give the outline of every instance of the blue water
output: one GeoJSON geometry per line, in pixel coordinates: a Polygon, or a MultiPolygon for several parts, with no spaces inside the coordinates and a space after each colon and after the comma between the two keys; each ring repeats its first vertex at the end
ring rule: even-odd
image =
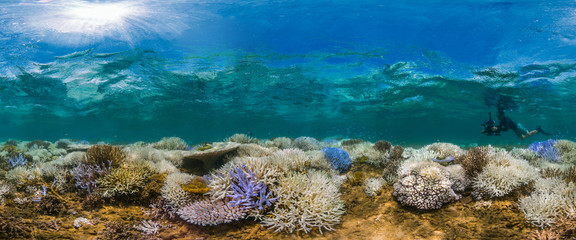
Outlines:
{"type": "Polygon", "coordinates": [[[488,111],[496,112],[495,101],[500,95],[513,99],[514,107],[506,112],[508,116],[530,129],[540,125],[557,138],[574,139],[576,130],[576,1],[456,1],[306,0],[281,1],[182,0],[160,1],[152,0],[130,1],[29,0],[0,2],[0,138],[28,140],[38,139],[53,140],[64,138],[117,142],[157,140],[165,136],[179,136],[192,143],[220,140],[235,133],[249,133],[258,138],[312,136],[320,139],[327,137],[361,138],[374,141],[384,139],[397,144],[420,144],[442,141],[460,144],[524,144],[549,138],[540,134],[522,142],[511,131],[494,138],[479,134],[488,111]]]}

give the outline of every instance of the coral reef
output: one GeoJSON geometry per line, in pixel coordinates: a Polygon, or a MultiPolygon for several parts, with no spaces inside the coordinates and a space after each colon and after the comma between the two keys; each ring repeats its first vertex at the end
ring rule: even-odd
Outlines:
{"type": "Polygon", "coordinates": [[[231,222],[243,218],[246,214],[247,210],[238,205],[234,206],[231,206],[230,202],[225,200],[217,200],[208,198],[204,198],[196,201],[192,202],[177,210],[178,215],[184,220],[191,223],[203,226],[214,225],[231,222]]]}
{"type": "Polygon", "coordinates": [[[317,139],[310,137],[299,137],[294,140],[294,146],[304,151],[307,151],[318,150],[322,149],[322,144],[317,139]]]}
{"type": "Polygon", "coordinates": [[[484,168],[489,161],[489,156],[490,148],[486,147],[475,147],[470,149],[463,155],[457,158],[455,162],[459,163],[466,172],[468,176],[472,177],[476,177],[484,168]]]}
{"type": "Polygon", "coordinates": [[[380,140],[374,144],[373,148],[378,151],[382,153],[385,153],[392,149],[392,144],[389,142],[384,140],[380,140]]]}
{"type": "Polygon", "coordinates": [[[555,221],[560,218],[576,218],[576,185],[571,182],[567,183],[558,178],[547,178],[543,179],[540,179],[535,183],[534,190],[531,195],[521,198],[518,205],[524,214],[528,222],[540,227],[554,225],[555,221]]]}
{"type": "Polygon", "coordinates": [[[437,142],[439,143],[434,143],[426,146],[423,148],[424,150],[433,151],[437,153],[437,158],[440,159],[444,159],[450,156],[455,158],[463,154],[464,154],[464,150],[462,150],[459,146],[449,143],[437,142]]]}
{"type": "Polygon", "coordinates": [[[557,140],[551,139],[548,140],[543,142],[534,142],[529,145],[528,149],[532,151],[539,156],[544,159],[551,162],[561,162],[561,156],[559,150],[555,146],[555,142],[556,144],[557,140]]]}
{"type": "Polygon", "coordinates": [[[264,206],[270,206],[275,199],[270,196],[272,192],[268,191],[265,184],[257,179],[252,171],[249,169],[244,170],[246,166],[242,165],[241,167],[232,167],[230,174],[232,178],[231,189],[233,190],[234,194],[226,196],[231,198],[229,205],[233,207],[238,206],[244,209],[250,209],[255,208],[262,210],[264,206]]]}
{"type": "Polygon", "coordinates": [[[325,156],[330,162],[335,169],[341,173],[349,170],[351,165],[351,162],[349,154],[344,150],[340,148],[336,148],[328,147],[321,150],[324,152],[325,156]]]}
{"type": "Polygon", "coordinates": [[[460,195],[455,193],[453,187],[454,183],[451,181],[450,172],[438,163],[430,162],[409,162],[400,168],[399,180],[394,185],[394,190],[393,194],[402,205],[428,210],[441,208],[444,204],[461,199],[460,195]]]}
{"type": "Polygon", "coordinates": [[[178,137],[166,137],[164,138],[163,138],[159,141],[151,145],[155,148],[166,150],[187,150],[188,146],[184,140],[178,137]]]}
{"type": "Polygon", "coordinates": [[[525,160],[518,159],[511,156],[507,151],[500,151],[491,152],[489,158],[490,159],[488,163],[473,181],[473,186],[476,192],[476,196],[480,198],[484,195],[494,198],[495,197],[502,197],[521,187],[534,181],[539,177],[539,172],[525,160]]]}
{"type": "Polygon", "coordinates": [[[558,150],[561,156],[562,162],[572,164],[576,164],[576,142],[561,139],[556,141],[554,145],[558,150]]]}
{"type": "Polygon", "coordinates": [[[340,198],[339,185],[325,172],[312,170],[304,174],[291,172],[279,180],[277,186],[271,186],[271,190],[277,195],[277,201],[270,213],[264,216],[262,220],[262,225],[275,230],[288,232],[301,231],[307,233],[316,228],[321,234],[323,230],[334,230],[334,226],[339,223],[341,218],[345,211],[344,204],[340,198]]]}
{"type": "Polygon", "coordinates": [[[88,149],[86,153],[86,157],[84,161],[85,164],[93,165],[97,165],[108,164],[112,167],[117,167],[121,165],[125,161],[126,157],[125,153],[123,151],[120,147],[105,144],[99,145],[94,145],[88,149]]]}
{"type": "Polygon", "coordinates": [[[105,197],[113,197],[121,195],[127,196],[128,195],[138,194],[142,188],[146,185],[148,179],[152,174],[151,168],[143,162],[139,162],[139,163],[127,165],[117,168],[111,169],[108,174],[105,175],[99,179],[99,188],[98,190],[101,195],[105,197]]]}
{"type": "Polygon", "coordinates": [[[382,178],[368,178],[364,180],[365,189],[365,193],[369,196],[376,196],[380,192],[382,188],[386,183],[386,181],[382,178]]]}
{"type": "Polygon", "coordinates": [[[258,143],[258,139],[256,139],[250,136],[249,135],[236,133],[225,140],[225,142],[233,142],[245,144],[254,143],[258,143]]]}

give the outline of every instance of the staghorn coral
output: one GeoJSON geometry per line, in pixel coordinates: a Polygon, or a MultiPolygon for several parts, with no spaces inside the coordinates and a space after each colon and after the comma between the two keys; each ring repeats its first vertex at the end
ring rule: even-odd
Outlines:
{"type": "Polygon", "coordinates": [[[341,173],[349,170],[351,166],[351,162],[349,154],[344,150],[340,148],[336,148],[328,147],[321,150],[324,152],[326,159],[328,159],[334,168],[341,173]]]}
{"type": "Polygon", "coordinates": [[[489,147],[475,147],[470,149],[463,155],[455,159],[457,163],[459,163],[466,172],[468,176],[472,177],[476,177],[483,169],[489,161],[489,157],[490,149],[489,147]]]}
{"type": "Polygon", "coordinates": [[[171,150],[187,150],[188,146],[184,140],[178,137],[164,137],[159,141],[151,145],[156,149],[171,150]]]}
{"type": "Polygon", "coordinates": [[[452,187],[455,184],[451,181],[450,172],[446,168],[435,162],[407,162],[400,169],[399,180],[394,185],[394,190],[393,194],[399,202],[403,205],[427,210],[432,209],[439,209],[446,203],[458,200],[461,196],[455,193],[452,187]]]}
{"type": "Polygon", "coordinates": [[[258,180],[250,169],[245,170],[245,164],[240,167],[233,167],[230,173],[232,178],[231,189],[233,190],[234,194],[226,196],[231,198],[230,204],[232,207],[239,206],[244,209],[249,209],[256,208],[261,211],[265,206],[270,206],[275,199],[270,196],[272,192],[268,191],[266,186],[263,182],[258,180]]]}
{"type": "Polygon", "coordinates": [[[103,144],[98,145],[94,145],[88,149],[86,153],[86,157],[84,160],[85,164],[93,165],[97,165],[108,164],[114,168],[119,166],[125,161],[126,157],[125,153],[123,151],[120,147],[103,144]]]}
{"type": "Polygon", "coordinates": [[[334,225],[339,224],[341,218],[345,211],[343,202],[340,198],[339,186],[338,182],[331,176],[325,172],[321,171],[311,170],[304,174],[294,172],[290,172],[279,180],[277,185],[271,186],[271,190],[276,194],[277,200],[271,212],[263,217],[262,225],[275,230],[276,232],[283,231],[291,233],[295,231],[308,233],[316,228],[321,234],[323,230],[334,230],[334,225]]]}
{"type": "Polygon", "coordinates": [[[397,178],[397,175],[398,169],[404,159],[403,156],[404,148],[403,148],[399,146],[394,146],[387,154],[387,159],[388,159],[387,163],[384,168],[383,175],[385,180],[390,183],[395,182],[397,178]]]}
{"type": "Polygon", "coordinates": [[[538,171],[527,162],[527,161],[515,158],[505,151],[498,151],[489,153],[489,162],[477,176],[473,181],[473,186],[475,190],[475,195],[480,198],[484,195],[488,195],[490,197],[502,197],[523,186],[532,182],[539,177],[538,171]]]}
{"type": "Polygon", "coordinates": [[[247,210],[238,205],[236,206],[231,206],[230,202],[226,199],[220,200],[211,199],[207,197],[190,203],[177,210],[178,215],[184,220],[190,223],[203,226],[214,225],[231,222],[243,218],[246,214],[247,210]]]}

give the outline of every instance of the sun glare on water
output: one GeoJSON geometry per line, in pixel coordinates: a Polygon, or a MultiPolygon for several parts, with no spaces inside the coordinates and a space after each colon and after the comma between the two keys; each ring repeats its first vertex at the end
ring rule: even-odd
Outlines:
{"type": "Polygon", "coordinates": [[[76,5],[64,10],[63,16],[67,19],[71,21],[72,24],[67,24],[69,28],[61,28],[62,33],[68,31],[75,32],[88,32],[102,30],[108,30],[120,27],[126,24],[125,21],[130,18],[138,18],[144,11],[133,4],[129,3],[78,3],[76,5]]]}
{"type": "Polygon", "coordinates": [[[183,21],[182,13],[176,12],[171,8],[169,3],[149,0],[103,1],[75,0],[62,0],[57,1],[44,2],[40,4],[31,4],[23,5],[21,11],[22,23],[16,23],[16,31],[28,33],[38,40],[60,45],[83,45],[101,42],[105,40],[113,40],[133,44],[143,39],[159,38],[172,38],[188,27],[183,21]]]}

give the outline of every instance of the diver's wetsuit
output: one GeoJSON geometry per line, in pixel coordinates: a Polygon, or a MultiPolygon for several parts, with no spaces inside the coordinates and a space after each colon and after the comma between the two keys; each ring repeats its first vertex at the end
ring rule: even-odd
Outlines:
{"type": "Polygon", "coordinates": [[[522,138],[522,136],[528,134],[529,131],[523,126],[519,122],[518,124],[514,123],[511,119],[505,116],[503,109],[498,108],[498,114],[499,126],[497,131],[498,133],[502,131],[508,131],[509,129],[514,131],[517,136],[522,138]]]}

